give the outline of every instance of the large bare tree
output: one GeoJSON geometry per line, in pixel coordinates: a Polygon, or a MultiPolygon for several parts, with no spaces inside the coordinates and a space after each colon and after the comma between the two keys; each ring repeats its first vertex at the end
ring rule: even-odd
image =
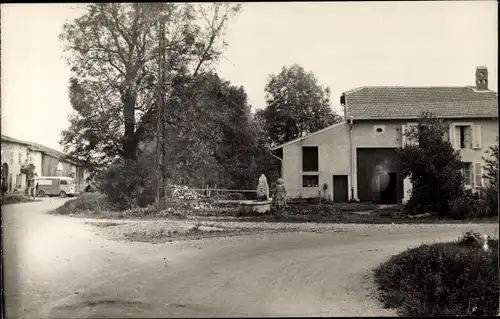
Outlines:
{"type": "MultiPolygon", "coordinates": [[[[70,127],[62,133],[61,142],[69,154],[95,167],[105,165],[118,157],[133,162],[137,157],[138,144],[154,121],[157,112],[158,84],[159,22],[164,21],[165,39],[165,92],[168,100],[171,86],[175,83],[188,88],[193,79],[206,72],[221,55],[225,46],[224,33],[230,18],[239,11],[240,6],[226,3],[191,4],[187,3],[101,3],[86,5],[86,12],[80,17],[65,25],[60,37],[67,54],[66,58],[72,73],[69,92],[72,106],[76,112],[70,118],[70,127]]],[[[171,124],[175,124],[175,118],[168,117],[171,124]]]]}

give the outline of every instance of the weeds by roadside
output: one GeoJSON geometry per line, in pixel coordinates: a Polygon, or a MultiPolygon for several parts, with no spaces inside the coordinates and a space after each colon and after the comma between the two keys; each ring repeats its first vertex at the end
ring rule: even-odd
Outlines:
{"type": "Polygon", "coordinates": [[[381,265],[374,271],[376,283],[380,290],[380,298],[386,307],[395,308],[404,316],[451,316],[478,315],[495,315],[498,309],[499,293],[498,262],[498,239],[489,240],[489,251],[484,251],[479,245],[471,244],[471,234],[467,234],[455,242],[431,244],[409,249],[402,253],[392,257],[381,265]]]}
{"type": "Polygon", "coordinates": [[[4,195],[2,199],[2,205],[7,205],[20,203],[33,202],[37,202],[42,200],[38,199],[34,199],[27,196],[23,194],[7,194],[9,195],[4,195]]]}
{"type": "Polygon", "coordinates": [[[377,205],[369,203],[348,203],[322,204],[290,203],[282,214],[267,214],[241,215],[238,203],[227,203],[202,209],[195,209],[189,205],[175,203],[159,208],[153,206],[133,208],[120,211],[109,202],[104,195],[97,193],[89,193],[68,201],[52,213],[56,214],[90,218],[107,219],[171,219],[175,220],[192,219],[206,219],[233,220],[237,219],[255,222],[282,222],[301,223],[305,222],[318,223],[348,223],[371,224],[418,224],[463,223],[467,221],[477,223],[494,223],[498,222],[496,217],[465,220],[459,220],[439,219],[434,217],[414,218],[399,216],[402,209],[401,205],[381,208],[377,205]],[[396,218],[394,212],[398,213],[396,218]]]}

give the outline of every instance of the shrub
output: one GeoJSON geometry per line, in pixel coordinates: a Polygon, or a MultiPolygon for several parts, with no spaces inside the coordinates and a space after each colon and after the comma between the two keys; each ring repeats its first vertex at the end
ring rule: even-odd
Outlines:
{"type": "Polygon", "coordinates": [[[449,205],[451,210],[450,215],[451,218],[459,220],[463,220],[471,215],[471,199],[466,198],[461,196],[451,200],[449,205]]]}
{"type": "Polygon", "coordinates": [[[464,189],[463,184],[461,154],[453,148],[449,141],[444,140],[444,136],[448,130],[447,125],[440,119],[433,117],[430,113],[425,113],[419,118],[417,128],[404,133],[405,139],[418,141],[418,145],[411,143],[398,150],[403,177],[409,177],[413,185],[410,199],[405,207],[406,214],[414,214],[430,212],[435,212],[443,216],[449,216],[452,210],[450,206],[452,200],[461,195],[464,189]]]}
{"type": "Polygon", "coordinates": [[[485,162],[483,179],[484,178],[486,182],[486,187],[484,190],[484,197],[489,215],[494,215],[498,214],[499,204],[498,200],[499,198],[499,149],[498,143],[499,141],[498,135],[496,139],[497,144],[488,148],[489,149],[485,152],[490,156],[486,157],[482,157],[485,162]]]}
{"type": "Polygon", "coordinates": [[[98,193],[87,193],[89,194],[84,194],[74,199],[69,200],[55,210],[55,214],[68,215],[82,213],[87,212],[91,212],[94,214],[100,214],[106,211],[113,210],[113,205],[110,203],[105,195],[98,193]]]}
{"type": "Polygon", "coordinates": [[[486,252],[467,241],[471,234],[463,237],[456,242],[425,245],[407,250],[402,253],[391,258],[375,270],[375,280],[380,290],[380,297],[385,306],[397,308],[400,313],[405,316],[441,316],[450,315],[454,316],[471,315],[495,315],[498,308],[499,285],[498,270],[498,239],[489,241],[490,250],[486,252]]]}
{"type": "Polygon", "coordinates": [[[246,199],[245,194],[232,192],[233,193],[223,193],[225,194],[220,193],[219,195],[219,199],[222,200],[244,200],[246,199]]]}
{"type": "Polygon", "coordinates": [[[123,210],[138,207],[145,207],[154,203],[155,199],[154,176],[154,171],[142,162],[137,160],[137,162],[113,164],[107,169],[97,175],[96,179],[98,183],[100,191],[107,196],[107,199],[114,204],[117,209],[123,210]]]}
{"type": "Polygon", "coordinates": [[[2,204],[5,205],[18,203],[22,203],[32,201],[32,199],[31,199],[24,194],[18,194],[4,194],[2,200],[2,204]]]}

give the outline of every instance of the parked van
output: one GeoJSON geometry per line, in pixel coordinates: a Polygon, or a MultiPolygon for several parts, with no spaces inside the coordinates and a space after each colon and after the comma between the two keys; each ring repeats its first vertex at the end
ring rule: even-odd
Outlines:
{"type": "Polygon", "coordinates": [[[75,183],[73,178],[69,177],[57,176],[42,177],[44,176],[35,178],[35,185],[38,184],[38,197],[51,196],[58,196],[63,197],[70,196],[74,196],[78,194],[75,183]]]}

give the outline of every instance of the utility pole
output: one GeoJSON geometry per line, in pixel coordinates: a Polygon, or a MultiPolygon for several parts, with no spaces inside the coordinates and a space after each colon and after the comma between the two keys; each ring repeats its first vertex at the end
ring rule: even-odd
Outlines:
{"type": "Polygon", "coordinates": [[[157,119],[156,138],[157,162],[156,185],[156,196],[155,201],[157,205],[159,205],[164,196],[165,170],[165,147],[164,143],[165,133],[165,62],[165,21],[163,15],[159,20],[159,36],[158,59],[158,82],[157,119]]]}

